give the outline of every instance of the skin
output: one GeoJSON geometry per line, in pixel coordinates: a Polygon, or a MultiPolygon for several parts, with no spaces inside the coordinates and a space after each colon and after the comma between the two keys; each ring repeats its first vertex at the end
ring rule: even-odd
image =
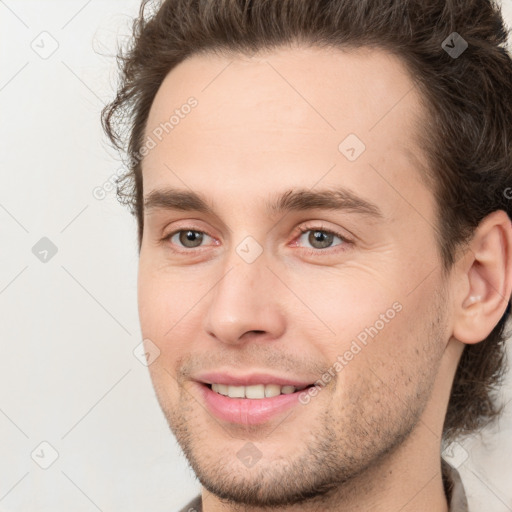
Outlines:
{"type": "Polygon", "coordinates": [[[444,275],[435,235],[435,202],[422,176],[427,161],[416,146],[415,135],[424,113],[421,98],[402,62],[384,51],[364,48],[350,51],[292,47],[254,55],[198,55],[187,59],[169,73],[156,95],[147,124],[147,135],[193,95],[199,104],[146,155],[143,164],[144,195],[171,186],[204,194],[216,214],[160,209],[145,212],[138,281],[139,314],[143,336],[157,346],[161,354],[149,367],[156,394],[168,423],[203,486],[203,508],[207,512],[278,510],[283,511],[448,511],[440,470],[440,441],[453,376],[465,343],[481,342],[503,314],[512,286],[510,263],[512,228],[505,212],[495,212],[481,224],[469,248],[460,254],[451,273],[444,275]],[[307,405],[299,405],[266,423],[251,427],[223,422],[209,413],[192,380],[200,372],[217,370],[240,374],[263,370],[314,383],[343,355],[360,332],[372,325],[397,301],[402,309],[353,357],[307,405]],[[263,203],[276,194],[297,186],[315,190],[341,185],[380,207],[382,219],[352,211],[316,209],[269,215],[263,203]],[[357,134],[367,149],[352,163],[337,148],[348,133],[357,134]],[[243,260],[235,249],[249,235],[260,244],[263,253],[251,264],[243,260]],[[348,241],[335,237],[326,248],[298,227],[339,231],[348,241]],[[247,468],[236,454],[250,441],[262,456],[255,465],[247,468]],[[203,240],[187,246],[185,237],[162,238],[181,229],[204,232],[203,240]]]}

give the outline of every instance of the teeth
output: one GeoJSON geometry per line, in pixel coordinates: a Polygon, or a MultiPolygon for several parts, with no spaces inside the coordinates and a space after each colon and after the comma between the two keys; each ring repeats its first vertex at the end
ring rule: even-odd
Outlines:
{"type": "Polygon", "coordinates": [[[228,390],[228,396],[231,398],[244,398],[244,386],[227,386],[228,390]]]}
{"type": "Polygon", "coordinates": [[[278,396],[281,394],[289,394],[293,393],[299,389],[292,386],[287,385],[285,386],[281,386],[274,384],[262,385],[264,384],[245,386],[230,386],[222,384],[214,384],[212,386],[212,390],[220,394],[234,398],[239,398],[260,399],[278,396]]]}

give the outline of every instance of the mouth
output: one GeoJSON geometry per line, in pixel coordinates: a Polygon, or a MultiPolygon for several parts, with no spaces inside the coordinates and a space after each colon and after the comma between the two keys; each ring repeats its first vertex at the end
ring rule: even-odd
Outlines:
{"type": "Polygon", "coordinates": [[[242,425],[258,425],[271,421],[292,408],[299,410],[298,406],[303,403],[299,400],[301,394],[314,385],[301,386],[300,389],[293,386],[282,386],[275,384],[259,384],[247,386],[236,386],[214,383],[196,382],[195,383],[198,387],[207,410],[219,419],[228,423],[242,425]]]}

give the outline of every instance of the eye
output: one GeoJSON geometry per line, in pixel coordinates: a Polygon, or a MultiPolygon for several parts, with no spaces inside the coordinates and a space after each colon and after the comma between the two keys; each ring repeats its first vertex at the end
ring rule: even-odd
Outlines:
{"type": "MultiPolygon", "coordinates": [[[[322,226],[305,226],[298,229],[301,233],[297,239],[300,246],[306,241],[313,248],[307,251],[313,255],[338,246],[342,246],[341,250],[345,250],[345,246],[351,242],[343,235],[335,231],[326,229],[322,226]],[[336,238],[341,242],[333,245],[336,238]]],[[[187,250],[197,249],[204,245],[205,237],[210,239],[213,237],[202,231],[190,228],[186,228],[174,231],[167,235],[161,241],[170,243],[172,251],[179,252],[187,252],[187,250]]],[[[298,245],[297,242],[292,245],[298,245]]]]}
{"type": "Polygon", "coordinates": [[[350,241],[340,233],[330,230],[324,229],[323,226],[306,226],[298,229],[301,233],[298,239],[300,241],[304,241],[304,239],[312,246],[314,250],[309,252],[314,253],[325,249],[329,249],[332,247],[343,246],[350,241]],[[341,243],[332,245],[335,238],[339,239],[341,243]]]}
{"type": "Polygon", "coordinates": [[[174,245],[188,249],[194,249],[200,247],[202,242],[205,237],[212,238],[204,232],[192,229],[183,229],[181,230],[175,231],[164,237],[162,241],[170,241],[174,245]]]}

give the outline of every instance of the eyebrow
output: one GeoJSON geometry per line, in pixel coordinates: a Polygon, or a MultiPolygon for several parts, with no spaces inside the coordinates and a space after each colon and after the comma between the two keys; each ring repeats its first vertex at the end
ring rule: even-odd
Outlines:
{"type": "MultiPolygon", "coordinates": [[[[348,211],[383,219],[384,216],[378,206],[358,196],[350,190],[343,188],[331,188],[320,190],[302,189],[290,189],[273,197],[265,202],[266,211],[271,215],[275,215],[287,212],[317,209],[348,211]]],[[[167,188],[159,190],[154,190],[145,197],[144,204],[145,211],[149,213],[155,210],[195,211],[211,215],[215,215],[214,209],[203,195],[190,190],[171,188],[167,188]]]]}

